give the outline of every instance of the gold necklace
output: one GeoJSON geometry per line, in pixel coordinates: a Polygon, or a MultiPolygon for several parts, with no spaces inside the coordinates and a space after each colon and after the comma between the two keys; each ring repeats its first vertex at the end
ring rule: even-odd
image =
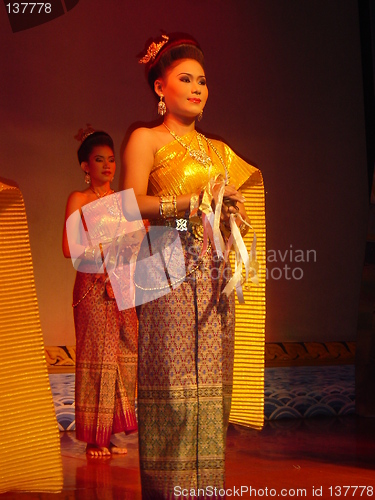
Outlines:
{"type": "Polygon", "coordinates": [[[99,198],[101,198],[105,196],[110,193],[111,193],[115,192],[111,189],[108,190],[102,194],[101,194],[94,190],[94,189],[90,184],[89,189],[99,198]]]}
{"type": "Polygon", "coordinates": [[[163,124],[175,140],[181,144],[187,150],[189,154],[192,158],[206,167],[211,165],[212,161],[208,154],[201,148],[201,144],[198,142],[200,150],[194,149],[189,145],[183,142],[182,138],[175,134],[164,122],[163,124]]]}
{"type": "Polygon", "coordinates": [[[223,158],[211,141],[211,140],[204,136],[203,134],[196,132],[198,144],[200,149],[194,149],[189,145],[184,142],[181,137],[176,134],[164,123],[163,124],[175,140],[181,144],[188,152],[191,157],[195,160],[203,165],[203,166],[208,167],[212,165],[212,160],[210,156],[204,151],[203,145],[201,141],[202,137],[210,147],[215,153],[219,159],[222,165],[225,172],[225,184],[227,185],[229,182],[229,173],[223,158]]]}

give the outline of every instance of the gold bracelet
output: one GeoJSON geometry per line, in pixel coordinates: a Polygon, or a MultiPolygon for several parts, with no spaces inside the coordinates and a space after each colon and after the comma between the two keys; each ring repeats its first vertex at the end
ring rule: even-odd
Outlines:
{"type": "Polygon", "coordinates": [[[244,222],[242,222],[239,227],[239,229],[241,236],[243,236],[247,233],[249,229],[248,225],[244,222]]]}
{"type": "Polygon", "coordinates": [[[84,250],[84,254],[83,252],[84,259],[88,260],[89,261],[95,261],[95,247],[85,247],[84,250]],[[91,252],[91,255],[88,255],[89,252],[91,252]]]}
{"type": "Polygon", "coordinates": [[[172,218],[176,218],[177,216],[177,205],[176,196],[174,195],[172,196],[164,196],[159,198],[160,202],[159,211],[160,215],[163,219],[172,218]]]}

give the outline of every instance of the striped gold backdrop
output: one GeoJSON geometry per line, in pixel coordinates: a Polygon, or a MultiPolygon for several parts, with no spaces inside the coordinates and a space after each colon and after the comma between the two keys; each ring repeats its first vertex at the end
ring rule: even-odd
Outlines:
{"type": "MultiPolygon", "coordinates": [[[[265,215],[265,200],[262,176],[260,174],[243,186],[241,190],[246,199],[245,208],[257,237],[257,259],[260,265],[259,280],[259,287],[253,284],[244,286],[244,292],[245,304],[240,304],[236,301],[235,357],[234,362],[234,371],[233,390],[230,422],[260,429],[264,422],[264,367],[265,345],[265,327],[266,305],[265,294],[266,272],[266,238],[265,215]]],[[[250,248],[254,232],[250,230],[244,238],[247,248],[250,248]]]]}
{"type": "Polygon", "coordinates": [[[59,492],[62,488],[63,479],[59,435],[49,383],[35,287],[25,207],[20,190],[0,183],[0,374],[0,492],[16,490],[59,492]]]}

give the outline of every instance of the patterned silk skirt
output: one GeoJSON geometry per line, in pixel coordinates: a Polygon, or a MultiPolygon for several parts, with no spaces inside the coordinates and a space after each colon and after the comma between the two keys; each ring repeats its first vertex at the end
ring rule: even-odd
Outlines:
{"type": "Polygon", "coordinates": [[[151,228],[147,241],[142,246],[138,261],[146,261],[150,254],[163,253],[161,266],[153,263],[147,273],[135,273],[139,321],[138,413],[139,419],[139,445],[142,491],[143,499],[206,498],[224,498],[213,493],[225,487],[225,446],[231,399],[234,349],[234,296],[227,297],[221,293],[230,277],[230,267],[224,264],[209,248],[204,256],[200,257],[202,243],[185,231],[179,239],[177,231],[157,228],[151,228]],[[178,252],[182,252],[185,261],[182,274],[178,252]],[[167,274],[167,290],[160,277],[167,274]]]}
{"type": "Polygon", "coordinates": [[[76,437],[80,440],[100,446],[108,446],[112,434],[124,431],[128,433],[138,430],[134,409],[137,365],[137,317],[134,309],[119,311],[112,295],[110,285],[105,283],[105,276],[77,272],[73,295],[74,305],[74,316],[76,335],[76,382],[75,395],[76,437]]]}

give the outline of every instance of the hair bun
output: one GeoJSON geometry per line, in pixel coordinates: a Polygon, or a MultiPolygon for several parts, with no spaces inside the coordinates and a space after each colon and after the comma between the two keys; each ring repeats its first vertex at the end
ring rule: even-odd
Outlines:
{"type": "Polygon", "coordinates": [[[189,58],[197,60],[204,67],[204,58],[202,50],[199,44],[191,35],[184,33],[177,32],[166,35],[164,32],[160,37],[154,39],[150,39],[146,42],[146,46],[140,57],[139,62],[145,64],[145,70],[148,81],[152,89],[154,84],[155,80],[164,74],[165,69],[178,59],[189,58]]]}

